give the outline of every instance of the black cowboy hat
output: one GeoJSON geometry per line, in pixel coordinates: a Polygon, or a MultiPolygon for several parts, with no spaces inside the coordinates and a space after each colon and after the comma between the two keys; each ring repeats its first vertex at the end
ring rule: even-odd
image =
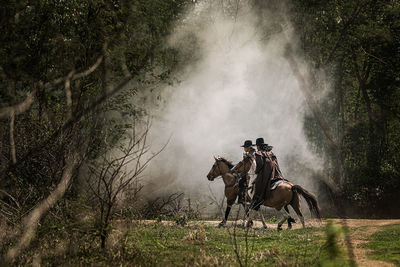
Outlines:
{"type": "Polygon", "coordinates": [[[272,150],[273,147],[268,145],[269,144],[264,143],[264,139],[262,138],[258,138],[257,137],[255,146],[260,146],[262,149],[267,151],[272,150]]]}
{"type": "Polygon", "coordinates": [[[242,146],[240,147],[249,147],[253,146],[252,141],[250,140],[246,140],[242,146]]]}
{"type": "Polygon", "coordinates": [[[264,144],[264,139],[262,138],[258,138],[257,137],[255,146],[259,146],[264,144]]]}

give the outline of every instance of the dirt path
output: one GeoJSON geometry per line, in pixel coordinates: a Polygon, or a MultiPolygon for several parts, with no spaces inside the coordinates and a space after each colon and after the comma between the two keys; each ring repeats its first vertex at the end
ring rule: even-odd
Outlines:
{"type": "Polygon", "coordinates": [[[376,266],[382,267],[391,266],[395,266],[394,264],[387,262],[368,259],[367,254],[373,250],[362,248],[362,246],[368,243],[368,238],[372,235],[377,231],[379,231],[380,227],[387,225],[396,224],[400,224],[400,220],[378,220],[356,219],[348,219],[346,220],[334,220],[338,223],[347,225],[350,229],[350,238],[353,249],[354,258],[359,266],[365,266],[369,267],[376,266]]]}

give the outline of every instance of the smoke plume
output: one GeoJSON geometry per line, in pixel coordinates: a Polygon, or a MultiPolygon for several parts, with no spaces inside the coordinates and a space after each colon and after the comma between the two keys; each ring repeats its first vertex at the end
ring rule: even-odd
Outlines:
{"type": "Polygon", "coordinates": [[[283,173],[286,178],[311,190],[315,190],[309,182],[311,173],[321,168],[322,162],[309,149],[303,130],[304,113],[307,107],[303,96],[284,56],[285,45],[291,33],[281,28],[274,32],[274,26],[267,17],[261,19],[263,26],[269,26],[270,32],[260,31],[260,15],[256,14],[246,5],[238,5],[234,11],[227,14],[223,7],[210,7],[206,4],[197,6],[179,22],[169,40],[168,45],[179,49],[188,60],[178,75],[180,83],[162,88],[161,97],[164,101],[158,109],[152,109],[153,121],[150,139],[153,148],[161,147],[171,135],[171,140],[166,148],[152,163],[148,170],[147,187],[154,195],[169,191],[182,191],[193,199],[205,199],[209,193],[209,182],[214,193],[223,196],[223,180],[207,181],[206,176],[214,162],[213,155],[219,155],[231,160],[235,163],[242,159],[243,149],[240,147],[246,139],[251,139],[254,143],[256,138],[263,137],[268,144],[274,146],[273,151],[277,156],[283,173]]]}

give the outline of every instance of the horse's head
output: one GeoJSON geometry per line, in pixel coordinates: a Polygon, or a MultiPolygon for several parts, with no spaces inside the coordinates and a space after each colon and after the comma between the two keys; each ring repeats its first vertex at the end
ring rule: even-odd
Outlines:
{"type": "Polygon", "coordinates": [[[209,181],[212,181],[221,174],[219,166],[219,161],[220,159],[214,156],[215,161],[212,167],[207,175],[207,177],[209,181]]]}
{"type": "Polygon", "coordinates": [[[230,161],[220,157],[214,157],[215,161],[211,169],[207,175],[207,177],[209,181],[213,181],[215,178],[228,172],[231,167],[232,169],[233,165],[230,161]]]}

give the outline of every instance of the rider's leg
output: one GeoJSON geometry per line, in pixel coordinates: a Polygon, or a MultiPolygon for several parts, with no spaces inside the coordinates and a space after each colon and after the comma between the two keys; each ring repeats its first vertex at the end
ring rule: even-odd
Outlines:
{"type": "Polygon", "coordinates": [[[238,185],[239,189],[238,196],[239,194],[238,202],[239,204],[243,204],[245,201],[245,192],[247,175],[246,174],[242,174],[238,185]]]}

